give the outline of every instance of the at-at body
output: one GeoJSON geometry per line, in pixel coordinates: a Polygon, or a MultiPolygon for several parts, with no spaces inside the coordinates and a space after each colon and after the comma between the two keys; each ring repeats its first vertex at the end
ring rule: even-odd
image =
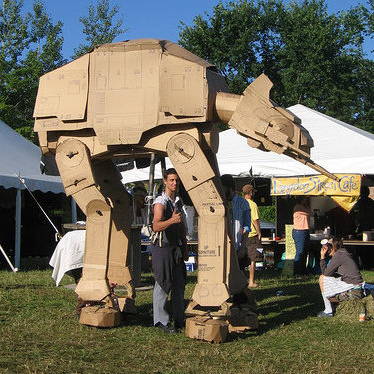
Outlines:
{"type": "Polygon", "coordinates": [[[43,154],[54,156],[67,194],[73,196],[87,217],[86,250],[83,275],[76,292],[84,300],[99,300],[109,293],[108,281],[128,286],[128,299],[132,298],[131,275],[127,265],[127,255],[130,227],[129,200],[120,180],[120,176],[112,161],[114,157],[134,159],[148,156],[152,153],[168,156],[176,169],[198,212],[199,258],[198,282],[193,293],[193,303],[202,306],[220,307],[234,294],[242,292],[246,287],[246,280],[239,270],[236,257],[232,247],[228,227],[226,206],[222,192],[215,156],[218,146],[218,133],[213,123],[219,121],[227,123],[248,139],[248,144],[263,150],[286,154],[327,174],[308,158],[313,143],[308,133],[293,114],[278,106],[268,98],[272,84],[266,76],[262,75],[248,87],[242,95],[229,94],[224,78],[207,62],[171,42],[152,39],[146,39],[104,45],[68,64],[41,77],[34,115],[36,119],[35,127],[43,154]]]}

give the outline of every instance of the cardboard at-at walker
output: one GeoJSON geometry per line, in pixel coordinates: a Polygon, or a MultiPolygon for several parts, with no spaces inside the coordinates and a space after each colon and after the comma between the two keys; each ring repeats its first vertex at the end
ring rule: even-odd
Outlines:
{"type": "Polygon", "coordinates": [[[130,227],[130,200],[121,182],[121,177],[113,162],[115,158],[128,159],[147,158],[153,153],[170,158],[194,204],[199,216],[199,260],[198,281],[192,296],[194,306],[190,312],[199,315],[199,308],[221,310],[225,302],[236,295],[243,295],[232,307],[245,308],[248,303],[246,290],[247,280],[239,269],[237,258],[231,242],[226,201],[222,191],[215,153],[218,148],[218,130],[213,123],[221,121],[236,129],[240,135],[246,137],[249,145],[265,151],[282,153],[302,162],[331,177],[335,177],[313,162],[309,156],[313,141],[296,116],[269,99],[272,82],[263,74],[249,85],[242,95],[229,94],[225,80],[214,66],[172,42],[154,39],[142,39],[99,46],[87,54],[41,77],[34,111],[35,127],[48,170],[55,160],[67,195],[72,196],[87,216],[87,230],[83,274],[76,291],[84,300],[103,300],[110,292],[110,284],[126,286],[128,305],[133,305],[134,296],[131,273],[128,262],[128,254],[130,227]]]}

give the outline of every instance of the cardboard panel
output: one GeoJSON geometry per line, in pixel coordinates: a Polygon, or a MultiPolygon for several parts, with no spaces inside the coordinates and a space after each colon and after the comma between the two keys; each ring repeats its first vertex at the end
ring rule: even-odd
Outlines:
{"type": "Polygon", "coordinates": [[[226,82],[225,78],[216,72],[210,69],[206,69],[206,75],[209,93],[208,96],[208,104],[207,121],[219,121],[216,112],[215,107],[215,103],[217,92],[229,92],[228,86],[226,82]]]}
{"type": "Polygon", "coordinates": [[[160,100],[160,110],[176,116],[193,116],[202,117],[201,122],[205,121],[208,103],[208,88],[205,73],[205,67],[193,63],[171,55],[163,54],[161,64],[160,100]]]}
{"type": "Polygon", "coordinates": [[[168,142],[167,149],[168,154],[182,181],[187,191],[212,178],[216,175],[215,174],[203,152],[195,139],[186,134],[179,134],[174,137],[168,142]]]}
{"type": "Polygon", "coordinates": [[[56,131],[77,130],[85,129],[93,127],[86,121],[78,122],[64,122],[58,118],[52,117],[54,118],[36,118],[34,125],[34,132],[45,131],[56,131]]]}
{"type": "Polygon", "coordinates": [[[77,286],[75,291],[82,300],[100,300],[110,293],[106,277],[107,271],[107,259],[110,233],[111,209],[104,201],[98,200],[92,200],[87,206],[87,223],[85,249],[84,262],[82,277],[77,286]]]}
{"type": "Polygon", "coordinates": [[[40,78],[39,87],[34,112],[34,117],[57,117],[61,120],[80,120],[84,119],[86,110],[88,90],[88,77],[89,53],[78,59],[51,72],[46,74],[40,78]]]}
{"type": "Polygon", "coordinates": [[[81,142],[74,139],[64,141],[64,142],[59,145],[56,154],[56,161],[66,193],[68,196],[77,192],[94,184],[95,182],[93,178],[88,150],[86,146],[81,142]]]}
{"type": "Polygon", "coordinates": [[[122,285],[128,284],[132,279],[128,265],[129,243],[131,219],[130,216],[130,200],[129,195],[126,191],[121,181],[121,175],[111,160],[104,161],[93,163],[96,183],[98,188],[105,198],[111,202],[112,208],[112,214],[111,233],[109,241],[109,247],[108,270],[107,274],[109,281],[122,285]]]}
{"type": "Polygon", "coordinates": [[[153,49],[147,50],[138,49],[112,52],[101,52],[97,51],[92,53],[91,76],[92,90],[90,90],[88,119],[92,120],[95,131],[102,144],[134,144],[138,143],[143,132],[157,125],[159,94],[159,71],[161,50],[153,49]]]}
{"type": "MultiPolygon", "coordinates": [[[[102,145],[99,141],[97,137],[93,136],[93,132],[90,130],[85,131],[83,130],[78,133],[76,132],[73,134],[77,136],[67,135],[62,135],[64,136],[57,135],[58,140],[58,144],[59,144],[65,141],[74,139],[78,141],[83,143],[88,149],[91,157],[96,156],[100,154],[104,154],[108,152],[108,146],[102,145]]],[[[53,149],[53,145],[49,140],[48,145],[49,149],[53,149]]],[[[48,139],[52,138],[53,140],[53,135],[58,133],[49,133],[48,139]]]]}
{"type": "Polygon", "coordinates": [[[199,139],[199,133],[198,129],[191,124],[186,124],[185,123],[178,125],[160,126],[153,130],[148,131],[147,133],[143,134],[141,141],[139,144],[140,147],[157,151],[166,152],[166,147],[169,140],[181,132],[187,133],[197,140],[199,139]]]}

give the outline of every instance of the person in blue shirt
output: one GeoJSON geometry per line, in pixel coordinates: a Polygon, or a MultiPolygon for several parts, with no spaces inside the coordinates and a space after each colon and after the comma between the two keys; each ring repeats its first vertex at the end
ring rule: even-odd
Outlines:
{"type": "Polygon", "coordinates": [[[238,251],[240,248],[242,242],[242,238],[244,233],[249,233],[251,224],[251,217],[250,208],[248,202],[236,192],[234,180],[232,176],[228,174],[221,175],[221,180],[224,190],[227,201],[230,203],[229,211],[231,223],[231,232],[233,237],[235,249],[238,251]]]}

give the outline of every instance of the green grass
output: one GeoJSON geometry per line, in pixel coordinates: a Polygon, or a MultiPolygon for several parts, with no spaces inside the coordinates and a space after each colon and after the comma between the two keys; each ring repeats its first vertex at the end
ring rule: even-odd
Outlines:
{"type": "MultiPolygon", "coordinates": [[[[326,320],[313,317],[323,307],[318,289],[316,276],[301,280],[282,278],[277,274],[266,271],[258,272],[261,288],[254,290],[259,307],[261,330],[259,334],[249,333],[231,338],[228,342],[219,345],[188,339],[183,334],[173,335],[161,334],[152,326],[151,303],[151,291],[139,292],[137,296],[138,315],[127,319],[125,326],[113,329],[97,329],[80,325],[74,313],[76,299],[73,291],[61,287],[55,288],[50,271],[34,271],[15,273],[0,271],[0,373],[147,373],[151,374],[162,373],[236,373],[374,373],[374,321],[359,323],[356,314],[348,322],[333,318],[326,320]],[[276,297],[276,290],[282,290],[284,295],[276,297]]],[[[190,297],[193,289],[194,276],[189,276],[186,297],[190,297]]],[[[366,281],[374,283],[374,272],[363,272],[366,281]]],[[[65,276],[64,284],[72,282],[65,276]]]]}

